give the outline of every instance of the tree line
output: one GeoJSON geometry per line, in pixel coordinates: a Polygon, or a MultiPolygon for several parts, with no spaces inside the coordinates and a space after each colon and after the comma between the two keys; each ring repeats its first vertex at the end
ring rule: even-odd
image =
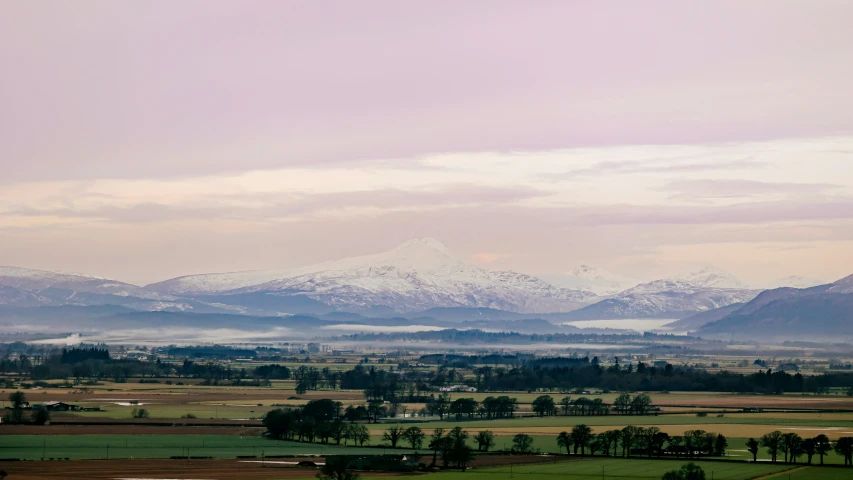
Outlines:
{"type": "Polygon", "coordinates": [[[799,434],[793,432],[785,433],[774,431],[764,435],[759,439],[750,438],[747,442],[747,447],[756,462],[760,447],[765,447],[773,463],[777,463],[778,455],[782,453],[784,463],[796,464],[800,457],[806,456],[808,464],[812,464],[813,457],[817,455],[820,459],[820,464],[824,465],[824,457],[834,450],[839,456],[843,457],[845,466],[853,466],[853,437],[841,437],[833,443],[826,435],[822,434],[812,438],[803,439],[799,434]]]}
{"type": "Polygon", "coordinates": [[[656,427],[645,427],[627,426],[621,429],[615,429],[595,434],[589,426],[580,423],[568,431],[560,432],[556,438],[557,446],[566,450],[566,454],[584,455],[596,455],[629,457],[633,455],[645,456],[649,458],[670,455],[687,458],[694,458],[704,456],[724,456],[728,443],[726,437],[721,434],[699,430],[689,430],[679,436],[671,436],[656,427]]]}
{"type": "Polygon", "coordinates": [[[620,364],[618,357],[612,365],[605,366],[595,359],[581,359],[570,365],[544,361],[510,368],[485,366],[474,369],[474,377],[470,384],[481,390],[500,391],[571,390],[593,388],[611,391],[701,391],[778,394],[789,392],[802,393],[822,393],[833,387],[848,388],[853,387],[853,374],[842,372],[834,372],[808,376],[769,369],[749,374],[724,371],[712,372],[700,368],[667,364],[656,366],[643,362],[620,364]]]}

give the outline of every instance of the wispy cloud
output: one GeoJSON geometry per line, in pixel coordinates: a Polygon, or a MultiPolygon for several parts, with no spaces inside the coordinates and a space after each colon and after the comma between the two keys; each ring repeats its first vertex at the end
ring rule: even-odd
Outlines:
{"type": "Polygon", "coordinates": [[[648,159],[650,160],[616,161],[601,162],[589,167],[567,171],[559,176],[564,177],[577,177],[601,175],[628,175],[649,173],[653,174],[696,173],[712,171],[726,171],[763,168],[769,166],[766,162],[747,159],[728,161],[694,161],[682,159],[668,159],[662,160],[648,159]]]}
{"type": "Polygon", "coordinates": [[[692,179],[672,181],[665,184],[658,189],[665,192],[672,192],[671,199],[691,201],[700,201],[708,199],[740,199],[772,195],[801,195],[822,193],[845,188],[844,185],[829,183],[768,182],[752,180],[726,179],[692,179]]]}
{"type": "Polygon", "coordinates": [[[346,212],[357,214],[360,209],[375,215],[392,211],[483,206],[488,205],[508,205],[523,200],[544,196],[548,194],[530,187],[497,187],[470,185],[451,185],[419,190],[384,189],[322,194],[248,193],[243,195],[203,196],[188,203],[167,204],[147,201],[126,206],[102,205],[87,207],[36,208],[27,206],[16,206],[0,212],[0,217],[66,218],[81,221],[97,221],[121,223],[151,223],[190,220],[198,221],[231,220],[262,221],[322,213],[346,212]]]}

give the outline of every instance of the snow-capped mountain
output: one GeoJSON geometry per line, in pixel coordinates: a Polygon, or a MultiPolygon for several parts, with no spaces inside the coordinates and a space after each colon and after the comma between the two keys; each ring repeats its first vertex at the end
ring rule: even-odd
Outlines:
{"type": "Polygon", "coordinates": [[[571,317],[580,320],[638,318],[683,318],[690,315],[753,299],[760,291],[748,288],[734,276],[715,267],[708,266],[699,270],[641,284],[594,304],[572,312],[571,317]]]}
{"type": "Polygon", "coordinates": [[[120,305],[139,310],[192,310],[198,306],[207,311],[219,309],[160,294],[146,290],[141,287],[119,281],[80,274],[68,274],[16,267],[0,266],[0,305],[26,306],[49,306],[72,305],[84,306],[101,305],[120,305]]]}
{"type": "Polygon", "coordinates": [[[640,280],[615,274],[593,266],[582,265],[569,272],[557,275],[545,276],[542,278],[557,286],[567,288],[588,291],[604,296],[618,293],[636,285],[640,283],[640,280]]]}
{"type": "Polygon", "coordinates": [[[592,292],[556,287],[538,278],[509,271],[491,271],[458,260],[441,242],[431,238],[409,240],[387,252],[350,258],[292,269],[196,275],[182,277],[146,286],[149,290],[165,294],[195,296],[217,295],[217,302],[227,303],[229,295],[239,299],[258,294],[281,296],[305,296],[339,310],[362,310],[385,305],[399,312],[419,311],[437,307],[484,307],[530,313],[569,311],[594,302],[599,298],[592,292]]]}

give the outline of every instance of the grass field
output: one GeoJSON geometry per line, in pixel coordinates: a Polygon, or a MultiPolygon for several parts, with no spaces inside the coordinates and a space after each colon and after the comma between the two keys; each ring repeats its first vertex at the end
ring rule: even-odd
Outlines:
{"type": "MultiPolygon", "coordinates": [[[[595,458],[548,464],[492,468],[476,469],[465,472],[444,473],[437,475],[436,480],[475,480],[479,479],[500,480],[514,478],[529,480],[544,480],[559,479],[582,480],[660,479],[662,475],[668,471],[677,469],[686,462],[666,460],[616,459],[595,458]]],[[[791,469],[791,466],[776,465],[759,463],[755,464],[716,462],[700,462],[696,462],[704,469],[708,480],[744,480],[756,478],[791,469]]]]}
{"type": "MultiPolygon", "coordinates": [[[[351,447],[268,440],[261,437],[244,437],[225,435],[62,435],[48,436],[6,435],[0,437],[0,459],[15,459],[38,460],[42,458],[97,459],[116,458],[166,458],[183,456],[225,458],[253,455],[258,456],[347,454],[382,454],[387,450],[376,447],[351,447]]],[[[406,453],[412,450],[396,448],[395,453],[406,453]]]]}
{"type": "Polygon", "coordinates": [[[771,476],[766,478],[774,480],[847,480],[853,477],[853,473],[852,469],[838,468],[804,467],[794,469],[771,476]]]}

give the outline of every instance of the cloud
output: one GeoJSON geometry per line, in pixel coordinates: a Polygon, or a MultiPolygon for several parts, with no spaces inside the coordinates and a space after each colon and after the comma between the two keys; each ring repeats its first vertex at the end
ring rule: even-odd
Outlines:
{"type": "Polygon", "coordinates": [[[658,225],[669,224],[690,225],[713,224],[754,224],[788,222],[805,222],[825,220],[853,220],[853,198],[843,198],[831,201],[797,203],[788,201],[753,202],[722,206],[678,206],[656,205],[652,206],[621,204],[557,210],[552,212],[567,223],[591,226],[610,225],[658,225]]]}
{"type": "Polygon", "coordinates": [[[122,207],[110,205],[103,205],[92,208],[35,208],[27,206],[19,206],[1,213],[0,217],[65,218],[89,221],[94,220],[121,223],[151,223],[189,220],[196,221],[232,220],[259,221],[342,211],[356,213],[360,210],[376,215],[392,211],[468,207],[483,205],[502,205],[548,195],[536,189],[528,187],[495,187],[471,185],[451,185],[418,190],[384,189],[322,194],[250,193],[243,195],[233,194],[198,198],[189,203],[166,204],[153,202],[145,202],[122,207]]]}
{"type": "Polygon", "coordinates": [[[560,179],[575,177],[610,175],[661,174],[674,173],[695,173],[711,171],[724,171],[765,168],[769,165],[765,162],[746,159],[731,161],[695,161],[680,159],[666,159],[660,160],[648,159],[646,160],[614,161],[600,162],[589,167],[576,169],[549,177],[560,179]]]}
{"type": "Polygon", "coordinates": [[[669,198],[674,199],[696,201],[707,199],[734,198],[746,198],[780,194],[787,195],[817,194],[839,189],[846,188],[843,185],[828,183],[767,182],[752,180],[724,179],[692,179],[672,181],[665,184],[658,189],[665,192],[675,192],[669,198]]]}

